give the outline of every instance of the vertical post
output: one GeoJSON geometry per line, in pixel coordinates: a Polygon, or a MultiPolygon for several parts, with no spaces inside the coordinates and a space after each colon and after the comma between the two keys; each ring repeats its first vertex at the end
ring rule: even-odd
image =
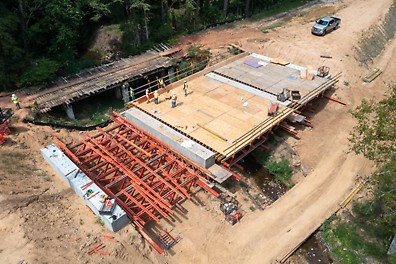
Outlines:
{"type": "Polygon", "coordinates": [[[168,69],[168,74],[169,78],[168,76],[169,80],[169,84],[173,82],[172,81],[174,78],[175,73],[175,69],[172,67],[168,69]]]}
{"type": "Polygon", "coordinates": [[[130,101],[129,98],[129,87],[127,86],[123,87],[122,85],[121,87],[121,93],[122,99],[124,102],[125,103],[129,102],[130,101]]]}
{"type": "Polygon", "coordinates": [[[73,108],[71,104],[66,104],[65,103],[64,108],[69,119],[75,120],[76,119],[74,113],[73,108]]]}

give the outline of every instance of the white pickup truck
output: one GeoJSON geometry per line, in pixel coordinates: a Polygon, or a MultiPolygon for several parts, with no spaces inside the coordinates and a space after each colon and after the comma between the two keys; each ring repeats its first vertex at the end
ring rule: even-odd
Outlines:
{"type": "Polygon", "coordinates": [[[332,17],[325,17],[316,21],[316,22],[312,28],[311,31],[312,34],[324,36],[325,35],[329,32],[338,28],[339,28],[341,21],[341,19],[340,18],[332,17]]]}

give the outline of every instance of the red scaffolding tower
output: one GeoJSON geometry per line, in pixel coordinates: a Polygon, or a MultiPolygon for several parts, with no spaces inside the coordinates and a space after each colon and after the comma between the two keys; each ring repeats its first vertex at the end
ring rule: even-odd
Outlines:
{"type": "Polygon", "coordinates": [[[99,132],[94,137],[85,132],[86,139],[81,139],[79,143],[67,146],[59,140],[55,139],[59,148],[96,184],[108,195],[116,200],[118,205],[125,211],[133,224],[143,236],[160,254],[164,251],[144,230],[144,226],[149,220],[153,219],[158,222],[161,217],[171,220],[173,212],[173,205],[184,199],[190,199],[189,192],[192,186],[198,185],[218,198],[219,194],[208,186],[210,172],[187,158],[146,132],[138,128],[118,113],[114,113],[112,119],[116,125],[106,130],[98,128],[99,132]]]}

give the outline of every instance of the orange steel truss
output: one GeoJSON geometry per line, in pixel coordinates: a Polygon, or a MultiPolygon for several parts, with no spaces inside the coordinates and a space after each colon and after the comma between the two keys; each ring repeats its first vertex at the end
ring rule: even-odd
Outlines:
{"type": "Polygon", "coordinates": [[[93,136],[85,133],[86,139],[81,139],[80,143],[68,146],[56,139],[57,145],[79,168],[83,172],[109,196],[116,199],[117,203],[128,215],[133,224],[145,238],[160,254],[164,251],[144,230],[144,225],[152,219],[158,222],[161,217],[171,220],[173,212],[172,207],[181,200],[190,198],[189,192],[192,186],[198,185],[218,198],[219,194],[208,186],[210,173],[206,169],[195,163],[146,132],[138,128],[117,112],[111,118],[116,125],[106,130],[98,128],[99,133],[93,136]]]}

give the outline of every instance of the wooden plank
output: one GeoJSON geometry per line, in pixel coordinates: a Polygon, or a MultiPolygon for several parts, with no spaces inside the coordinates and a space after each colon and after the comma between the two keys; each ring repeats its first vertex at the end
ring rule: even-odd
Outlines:
{"type": "Polygon", "coordinates": [[[363,79],[363,81],[369,83],[371,82],[379,76],[382,72],[380,69],[376,68],[375,68],[369,72],[363,79]]]}
{"type": "Polygon", "coordinates": [[[283,59],[277,58],[272,58],[271,61],[271,63],[280,65],[284,66],[289,64],[289,62],[283,59]]]}

